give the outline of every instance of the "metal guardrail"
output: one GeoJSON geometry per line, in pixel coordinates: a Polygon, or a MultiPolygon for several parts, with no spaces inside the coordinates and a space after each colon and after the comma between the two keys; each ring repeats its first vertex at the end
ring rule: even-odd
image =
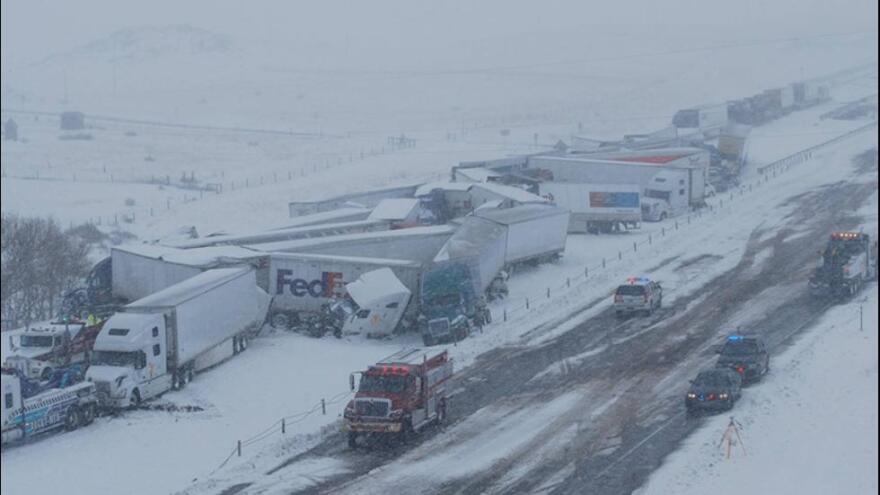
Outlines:
{"type": "Polygon", "coordinates": [[[767,171],[772,171],[777,168],[799,164],[804,162],[812,157],[812,153],[833,144],[877,126],[877,121],[875,121],[847,132],[829,140],[797,152],[758,168],[757,169],[760,174],[764,174],[767,171]]]}

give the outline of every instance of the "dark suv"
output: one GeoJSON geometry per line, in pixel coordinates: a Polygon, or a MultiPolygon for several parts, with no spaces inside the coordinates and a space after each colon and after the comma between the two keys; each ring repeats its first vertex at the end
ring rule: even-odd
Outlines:
{"type": "Polygon", "coordinates": [[[731,369],[742,375],[744,382],[759,381],[769,370],[769,354],[763,341],[759,336],[730,335],[720,351],[720,356],[717,362],[716,367],[731,369]]]}
{"type": "Polygon", "coordinates": [[[741,397],[742,377],[737,373],[727,369],[717,368],[700,372],[696,379],[691,381],[691,386],[686,394],[685,405],[689,413],[699,410],[724,410],[731,409],[736,401],[741,397]]]}

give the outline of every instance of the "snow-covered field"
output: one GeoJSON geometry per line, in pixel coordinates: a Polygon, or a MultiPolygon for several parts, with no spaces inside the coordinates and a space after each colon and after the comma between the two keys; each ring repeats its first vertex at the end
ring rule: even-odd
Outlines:
{"type": "MultiPolygon", "coordinates": [[[[127,229],[143,239],[154,239],[185,225],[195,225],[201,233],[245,231],[282,224],[287,218],[287,202],[444,177],[456,163],[527,151],[552,144],[575,133],[613,136],[663,127],[679,107],[743,96],[806,76],[816,76],[876,59],[876,47],[866,51],[863,37],[788,42],[770,49],[746,46],[725,51],[725,63],[719,67],[715,53],[660,55],[663,64],[637,64],[622,58],[647,46],[671,51],[687,40],[664,38],[664,47],[644,38],[597,32],[594,41],[613,39],[621,59],[604,61],[560,76],[559,67],[528,77],[504,77],[510,70],[493,75],[445,74],[436,94],[426,98],[421,77],[360,77],[291,76],[286,68],[265,68],[267,57],[253,62],[265,70],[250,72],[241,65],[247,56],[204,58],[205,76],[194,80],[156,81],[149,73],[193,73],[173,70],[193,62],[187,56],[128,67],[115,95],[88,77],[106,76],[109,63],[86,52],[81,66],[96,70],[70,74],[71,103],[61,104],[58,87],[40,88],[36,81],[56,80],[60,65],[42,65],[20,79],[3,78],[3,108],[56,112],[62,109],[171,123],[250,127],[309,133],[298,136],[228,130],[185,129],[96,120],[92,141],[59,140],[56,118],[4,111],[3,120],[14,115],[27,142],[2,144],[2,212],[55,216],[65,224],[100,219],[103,229],[127,229]],[[222,184],[222,194],[176,188],[182,174],[193,172],[200,182],[222,184]],[[403,133],[418,140],[416,148],[391,151],[385,138],[403,133]],[[172,186],[139,183],[170,176],[172,186]],[[556,82],[536,93],[535,80],[556,82]]],[[[346,400],[347,375],[404,346],[418,343],[414,336],[392,341],[314,339],[282,333],[257,339],[246,353],[201,376],[184,391],[166,394],[159,403],[202,408],[191,412],[148,410],[97,419],[94,426],[2,450],[2,493],[51,494],[73,486],[81,493],[168,493],[193,485],[194,492],[211,493],[236,481],[247,481],[319,440],[321,429],[334,428],[346,400]],[[218,470],[237,442],[270,429],[268,434],[218,470]],[[323,416],[315,407],[321,399],[334,399],[323,416]],[[290,415],[284,437],[275,422],[290,415]]],[[[605,308],[607,301],[571,319],[569,315],[589,301],[605,296],[623,276],[648,272],[666,258],[711,255],[711,261],[683,273],[660,267],[652,273],[663,282],[672,303],[739,261],[751,231],[762,222],[770,230],[789,210],[777,207],[783,199],[837,180],[854,180],[848,169],[852,155],[877,145],[876,130],[837,144],[770,182],[729,200],[723,195],[715,199],[716,213],[644,226],[641,231],[619,236],[572,236],[560,263],[516,274],[507,303],[494,305],[495,323],[450,351],[462,368],[483,352],[506,344],[541,343],[605,308]],[[585,267],[592,271],[587,283],[581,278],[585,267]],[[633,241],[640,242],[639,253],[631,253],[633,241]],[[511,321],[500,321],[506,308],[511,321]],[[527,296],[532,310],[522,309],[527,296]]],[[[791,116],[754,132],[749,155],[757,166],[838,135],[864,122],[819,121],[817,116],[834,106],[874,91],[861,80],[835,89],[836,102],[791,116]]],[[[264,488],[282,492],[347,469],[335,459],[329,459],[261,480],[264,488]]],[[[494,440],[481,450],[461,451],[460,464],[470,457],[475,469],[510,449],[523,448],[522,438],[496,428],[474,438],[494,440]]],[[[510,421],[538,421],[571,406],[575,398],[565,396],[531,417],[510,417],[510,421]]],[[[679,490],[681,478],[672,476],[660,493],[679,490]]],[[[579,57],[604,55],[598,42],[579,45],[597,51],[579,57]]],[[[423,463],[421,473],[431,473],[437,464],[423,463]]],[[[700,434],[716,435],[711,425],[700,434]]],[[[873,376],[876,391],[876,352],[873,376]]]]}

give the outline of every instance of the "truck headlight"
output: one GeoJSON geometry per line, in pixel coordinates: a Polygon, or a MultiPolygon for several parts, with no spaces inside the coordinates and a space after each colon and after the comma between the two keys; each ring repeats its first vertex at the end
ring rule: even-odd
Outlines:
{"type": "Polygon", "coordinates": [[[116,388],[117,388],[121,387],[122,383],[125,379],[126,378],[124,375],[119,377],[115,380],[116,388]]]}

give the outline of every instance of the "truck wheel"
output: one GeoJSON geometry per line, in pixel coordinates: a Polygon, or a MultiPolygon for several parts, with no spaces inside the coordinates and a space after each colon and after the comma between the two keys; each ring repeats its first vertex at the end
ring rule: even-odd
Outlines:
{"type": "Polygon", "coordinates": [[[247,349],[249,344],[248,337],[248,336],[244,334],[240,336],[239,337],[239,352],[242,352],[247,349]]]}
{"type": "Polygon", "coordinates": [[[131,394],[130,398],[129,403],[130,408],[135,408],[139,406],[141,402],[141,397],[138,389],[134,389],[131,394]]]}
{"type": "Polygon", "coordinates": [[[46,381],[44,380],[49,380],[54,370],[51,367],[47,367],[42,370],[40,377],[41,380],[46,381]]]}
{"type": "Polygon", "coordinates": [[[79,426],[80,422],[80,414],[78,408],[72,405],[67,411],[65,418],[64,426],[67,431],[73,431],[79,426]]]}
{"type": "Polygon", "coordinates": [[[286,314],[282,313],[274,313],[271,317],[270,321],[270,325],[275,329],[280,330],[289,330],[291,325],[290,318],[286,314]]]}
{"type": "Polygon", "coordinates": [[[659,218],[659,221],[663,221],[667,219],[667,215],[664,211],[663,214],[662,212],[659,218]]]}
{"type": "Polygon", "coordinates": [[[423,335],[423,341],[424,345],[429,347],[435,345],[435,343],[433,337],[429,335],[423,335]]]}
{"type": "Polygon", "coordinates": [[[446,404],[445,399],[441,399],[438,405],[437,412],[437,419],[436,421],[438,425],[444,424],[446,420],[446,404]]]}
{"type": "Polygon", "coordinates": [[[94,420],[96,416],[96,405],[93,403],[87,405],[82,409],[82,413],[81,417],[83,425],[87,425],[91,424],[94,420]]]}
{"type": "Polygon", "coordinates": [[[357,438],[358,436],[357,432],[352,431],[348,431],[348,446],[353,449],[357,448],[357,438]]]}

